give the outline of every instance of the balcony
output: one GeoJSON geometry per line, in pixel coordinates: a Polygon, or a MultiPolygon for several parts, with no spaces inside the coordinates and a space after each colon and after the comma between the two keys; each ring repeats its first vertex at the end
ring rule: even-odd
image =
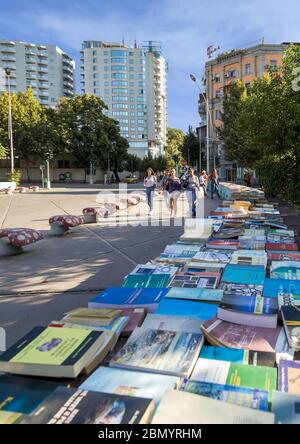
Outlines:
{"type": "Polygon", "coordinates": [[[11,70],[16,70],[16,64],[15,66],[14,62],[5,62],[2,64],[2,68],[9,68],[11,70]]]}
{"type": "Polygon", "coordinates": [[[37,74],[33,72],[26,72],[26,78],[29,79],[37,79],[37,74]]]}
{"type": "Polygon", "coordinates": [[[63,71],[66,71],[70,73],[73,73],[74,69],[72,65],[69,64],[71,63],[63,62],[63,71]]]}
{"type": "Polygon", "coordinates": [[[3,60],[1,61],[16,62],[16,57],[12,55],[4,54],[3,53],[1,58],[3,60]]]}
{"type": "Polygon", "coordinates": [[[28,63],[36,63],[36,61],[37,61],[35,57],[25,57],[25,62],[28,63]]]}
{"type": "Polygon", "coordinates": [[[46,59],[39,59],[37,63],[39,64],[37,65],[43,66],[47,66],[48,64],[48,58],[46,59]]]}
{"type": "Polygon", "coordinates": [[[67,79],[73,82],[74,80],[74,76],[69,74],[70,73],[63,73],[63,78],[66,79],[67,79]]]}
{"type": "Polygon", "coordinates": [[[40,72],[48,72],[48,68],[44,66],[38,66],[37,71],[40,72]]]}
{"type": "Polygon", "coordinates": [[[3,53],[15,53],[16,51],[14,45],[10,46],[6,45],[2,45],[0,48],[0,51],[3,53]]]}
{"type": "Polygon", "coordinates": [[[26,65],[25,67],[27,71],[37,71],[37,69],[36,65],[26,65]]]}
{"type": "Polygon", "coordinates": [[[41,58],[44,57],[48,57],[48,53],[47,52],[43,52],[41,51],[36,55],[39,55],[37,56],[41,58]]]}
{"type": "Polygon", "coordinates": [[[38,93],[42,100],[44,98],[48,100],[49,94],[49,92],[44,90],[39,90],[38,93]]]}
{"type": "Polygon", "coordinates": [[[39,88],[42,89],[48,89],[49,87],[49,82],[41,82],[40,80],[39,84],[39,88]]]}
{"type": "Polygon", "coordinates": [[[35,56],[37,55],[37,51],[34,49],[29,48],[25,50],[25,55],[28,56],[35,56]]]}

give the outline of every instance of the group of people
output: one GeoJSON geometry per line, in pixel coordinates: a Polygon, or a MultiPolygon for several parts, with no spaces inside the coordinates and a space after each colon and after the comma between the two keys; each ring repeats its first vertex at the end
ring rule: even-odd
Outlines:
{"type": "Polygon", "coordinates": [[[189,206],[189,217],[196,217],[196,208],[198,199],[202,199],[208,195],[208,191],[210,190],[211,198],[212,200],[216,194],[220,199],[218,184],[219,186],[218,175],[215,168],[208,177],[206,171],[202,171],[199,178],[193,167],[189,167],[187,173],[183,173],[180,177],[177,177],[176,170],[172,168],[165,172],[162,178],[160,187],[158,187],[158,180],[152,168],[148,168],[144,177],[144,183],[150,215],[153,210],[153,198],[154,192],[157,188],[163,194],[166,204],[166,205],[171,217],[177,217],[177,201],[182,191],[187,191],[189,206]]]}

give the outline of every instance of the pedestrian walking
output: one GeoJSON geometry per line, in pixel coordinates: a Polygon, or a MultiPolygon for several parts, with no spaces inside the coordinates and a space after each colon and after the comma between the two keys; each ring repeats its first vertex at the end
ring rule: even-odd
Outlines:
{"type": "Polygon", "coordinates": [[[215,194],[217,195],[220,200],[219,185],[219,183],[217,171],[216,169],[213,169],[209,177],[210,186],[211,194],[211,199],[213,199],[215,194]]]}
{"type": "Polygon", "coordinates": [[[152,168],[149,167],[146,172],[144,176],[144,183],[147,199],[147,203],[149,207],[149,214],[152,214],[153,208],[153,199],[154,191],[157,185],[157,179],[155,174],[152,168]]]}
{"type": "Polygon", "coordinates": [[[200,186],[203,190],[204,195],[206,198],[207,194],[208,178],[208,176],[205,170],[203,170],[200,175],[199,180],[200,186]]]}
{"type": "Polygon", "coordinates": [[[197,196],[197,192],[200,192],[200,185],[199,180],[195,173],[194,169],[190,166],[188,170],[187,181],[188,200],[189,204],[189,213],[190,217],[196,217],[196,210],[197,196]]]}
{"type": "Polygon", "coordinates": [[[180,179],[176,176],[176,172],[175,169],[171,169],[169,178],[167,180],[166,185],[169,195],[169,202],[170,216],[173,217],[177,217],[177,202],[179,197],[182,190],[182,187],[180,179]]]}
{"type": "Polygon", "coordinates": [[[167,207],[168,211],[170,211],[170,207],[169,205],[170,201],[169,196],[169,191],[168,180],[170,177],[170,170],[166,170],[162,178],[161,184],[161,188],[164,199],[167,207]]]}

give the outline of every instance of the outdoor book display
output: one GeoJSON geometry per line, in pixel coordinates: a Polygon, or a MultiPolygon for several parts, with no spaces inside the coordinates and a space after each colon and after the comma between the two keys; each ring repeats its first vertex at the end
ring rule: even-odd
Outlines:
{"type": "Polygon", "coordinates": [[[88,307],[80,307],[62,315],[47,326],[36,327],[0,356],[0,423],[143,424],[204,424],[245,423],[249,424],[300,423],[300,253],[295,242],[295,233],[286,227],[277,209],[266,202],[262,191],[234,185],[226,185],[220,189],[226,200],[206,219],[187,220],[184,233],[177,243],[167,246],[160,256],[146,264],[139,264],[125,277],[121,287],[107,289],[89,301],[88,307]]]}

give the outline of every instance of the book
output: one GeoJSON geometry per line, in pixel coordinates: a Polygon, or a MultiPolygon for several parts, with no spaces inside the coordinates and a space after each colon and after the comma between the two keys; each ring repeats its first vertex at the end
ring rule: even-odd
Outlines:
{"type": "Polygon", "coordinates": [[[112,324],[115,319],[121,315],[121,310],[102,309],[77,308],[65,314],[63,320],[71,322],[81,324],[85,324],[89,325],[91,322],[93,325],[106,326],[112,324]]]}
{"type": "Polygon", "coordinates": [[[199,262],[193,262],[193,260],[187,264],[184,271],[188,273],[192,273],[207,272],[205,273],[216,272],[220,274],[221,274],[222,270],[226,267],[226,264],[217,263],[199,262]]]}
{"type": "Polygon", "coordinates": [[[180,238],[181,240],[186,239],[194,239],[192,238],[201,239],[206,239],[211,235],[214,222],[210,220],[202,218],[194,218],[186,218],[185,220],[184,229],[184,233],[180,238]]]}
{"type": "Polygon", "coordinates": [[[198,357],[203,341],[203,335],[200,333],[191,333],[149,329],[137,328],[120,351],[111,359],[110,366],[115,367],[172,375],[177,376],[189,376],[198,357]]]}
{"type": "Polygon", "coordinates": [[[300,395],[300,361],[295,361],[281,360],[279,364],[278,371],[278,390],[296,395],[300,395]]]}
{"type": "Polygon", "coordinates": [[[231,240],[232,241],[220,240],[209,240],[206,244],[206,248],[211,249],[220,249],[233,250],[237,250],[239,246],[239,241],[235,241],[231,240]]]}
{"type": "Polygon", "coordinates": [[[181,316],[188,317],[194,319],[199,319],[203,320],[205,319],[209,319],[216,315],[217,309],[216,305],[195,301],[184,300],[176,299],[164,298],[161,302],[159,306],[155,311],[156,314],[164,315],[177,316],[181,316]]]}
{"type": "Polygon", "coordinates": [[[277,388],[277,369],[272,367],[254,366],[234,363],[232,362],[207,359],[203,358],[199,358],[197,362],[190,378],[192,380],[226,385],[246,387],[251,388],[264,390],[269,392],[277,388]]]}
{"type": "Polygon", "coordinates": [[[297,244],[278,243],[266,243],[265,247],[266,249],[266,251],[297,251],[298,253],[298,248],[297,244]]]}
{"type": "Polygon", "coordinates": [[[4,424],[14,422],[21,419],[25,415],[30,415],[40,404],[48,396],[57,388],[59,384],[62,385],[62,382],[58,383],[59,382],[44,379],[25,377],[6,374],[0,375],[0,424],[4,424]]]}
{"type": "Polygon", "coordinates": [[[144,275],[161,274],[166,274],[172,276],[178,271],[178,267],[165,265],[153,264],[138,264],[130,274],[133,275],[140,274],[144,275]]]}
{"type": "Polygon", "coordinates": [[[169,284],[169,287],[188,288],[203,288],[212,289],[216,288],[220,280],[220,274],[216,272],[204,272],[194,273],[180,272],[175,274],[169,284]]]}
{"type": "Polygon", "coordinates": [[[88,304],[90,308],[115,308],[119,309],[134,308],[144,308],[150,311],[154,311],[157,307],[162,299],[168,291],[167,289],[143,289],[116,287],[106,289],[106,290],[90,300],[88,304]]]}
{"type": "Polygon", "coordinates": [[[227,294],[224,294],[217,311],[218,318],[224,321],[240,324],[259,327],[272,328],[276,328],[278,317],[278,304],[276,299],[272,298],[265,298],[261,296],[239,296],[227,294]]]}
{"type": "Polygon", "coordinates": [[[212,399],[199,395],[182,391],[171,390],[173,391],[168,391],[164,394],[153,418],[152,424],[218,424],[274,424],[274,414],[267,412],[248,408],[226,403],[218,400],[212,399]]]}
{"type": "Polygon", "coordinates": [[[180,390],[218,400],[232,404],[264,411],[268,411],[268,391],[250,388],[229,385],[223,384],[211,383],[203,381],[196,381],[184,379],[181,384],[180,390]]]}
{"type": "Polygon", "coordinates": [[[250,265],[260,265],[264,266],[265,269],[267,265],[267,255],[265,251],[247,250],[236,250],[238,251],[234,251],[230,261],[231,264],[250,265]]]}
{"type": "Polygon", "coordinates": [[[18,374],[58,378],[56,377],[76,378],[93,360],[97,354],[98,364],[102,357],[100,352],[102,345],[106,347],[109,345],[108,336],[112,342],[115,336],[109,332],[70,328],[42,327],[36,327],[12,346],[0,356],[0,371],[18,374]]]}
{"type": "Polygon", "coordinates": [[[244,284],[263,285],[265,277],[265,267],[258,265],[253,265],[249,266],[245,265],[236,265],[228,264],[225,269],[222,278],[222,283],[228,282],[231,283],[244,284]]]}
{"type": "Polygon", "coordinates": [[[59,321],[53,321],[48,325],[49,327],[68,328],[79,328],[100,331],[109,331],[115,333],[117,337],[120,335],[123,329],[129,321],[129,317],[121,317],[116,318],[110,325],[93,325],[93,320],[91,320],[90,324],[81,324],[76,322],[71,319],[70,321],[63,319],[59,321]]]}
{"type": "Polygon", "coordinates": [[[300,261],[277,261],[279,262],[273,261],[270,268],[270,277],[274,279],[300,280],[300,261]]]}
{"type": "Polygon", "coordinates": [[[282,305],[280,310],[284,328],[286,334],[287,340],[290,346],[294,350],[300,350],[300,305],[282,305]]]}
{"type": "Polygon", "coordinates": [[[201,325],[201,329],[207,340],[212,345],[249,350],[267,352],[287,352],[289,349],[283,329],[279,327],[274,329],[248,326],[230,323],[223,321],[215,317],[207,321],[201,325]]]}
{"type": "Polygon", "coordinates": [[[124,288],[163,288],[167,287],[170,278],[170,274],[153,274],[149,275],[145,274],[146,275],[140,274],[129,274],[125,279],[123,285],[124,288]]]}
{"type": "Polygon", "coordinates": [[[193,319],[186,317],[178,316],[174,316],[151,314],[153,313],[147,315],[142,325],[143,329],[165,330],[178,332],[199,333],[201,324],[205,320],[201,321],[200,319],[193,319]]]}
{"type": "Polygon", "coordinates": [[[121,332],[121,336],[128,336],[133,332],[135,328],[141,326],[146,316],[147,312],[144,308],[126,308],[128,309],[123,309],[121,312],[123,316],[129,318],[128,323],[126,323],[121,332]]]}
{"type": "Polygon", "coordinates": [[[174,287],[169,289],[168,293],[166,294],[165,298],[177,299],[198,301],[220,302],[223,296],[223,290],[219,289],[199,288],[186,288],[174,287]]]}
{"type": "Polygon", "coordinates": [[[140,398],[146,398],[153,399],[157,407],[164,392],[168,390],[177,388],[180,379],[176,376],[160,375],[160,374],[132,371],[128,371],[123,369],[103,367],[99,367],[88,379],[86,379],[80,387],[81,390],[109,393],[117,395],[133,396],[140,398]]]}
{"type": "Polygon", "coordinates": [[[255,297],[264,295],[263,294],[263,285],[245,284],[240,284],[232,283],[226,282],[228,283],[222,283],[219,288],[223,290],[223,293],[226,294],[239,297],[240,296],[251,296],[255,297]]]}
{"type": "Polygon", "coordinates": [[[269,252],[268,255],[268,259],[271,261],[300,261],[300,254],[292,254],[291,252],[283,253],[277,253],[269,252]]]}
{"type": "Polygon", "coordinates": [[[213,251],[200,251],[194,256],[193,261],[205,262],[214,263],[228,263],[230,260],[232,254],[231,252],[213,251]]]}
{"type": "Polygon", "coordinates": [[[109,425],[114,424],[141,424],[149,423],[152,417],[154,410],[154,404],[153,400],[149,399],[95,392],[72,388],[66,388],[60,387],[55,390],[41,405],[32,415],[26,419],[23,423],[28,424],[101,424],[109,425]]]}
{"type": "Polygon", "coordinates": [[[272,411],[275,415],[275,424],[300,424],[300,394],[298,395],[288,393],[280,391],[273,391],[272,398],[272,411]]]}
{"type": "Polygon", "coordinates": [[[280,279],[273,279],[265,278],[264,284],[263,295],[266,297],[277,297],[286,295],[290,295],[294,300],[300,299],[300,282],[296,280],[280,279]]]}

